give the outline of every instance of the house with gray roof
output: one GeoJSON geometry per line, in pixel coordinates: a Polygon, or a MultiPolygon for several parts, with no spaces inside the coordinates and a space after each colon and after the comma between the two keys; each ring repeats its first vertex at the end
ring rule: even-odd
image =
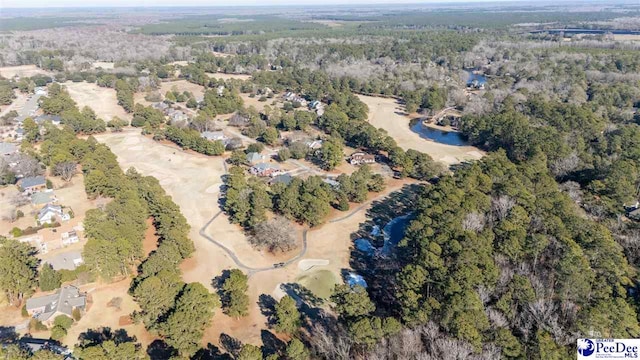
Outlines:
{"type": "Polygon", "coordinates": [[[12,154],[16,152],[17,151],[17,147],[15,143],[0,142],[0,156],[7,156],[12,154]]]}
{"type": "Polygon", "coordinates": [[[48,121],[49,121],[55,125],[59,125],[61,123],[62,119],[60,116],[56,115],[49,115],[45,114],[37,117],[33,120],[39,125],[41,125],[48,121]]]}
{"type": "Polygon", "coordinates": [[[24,191],[33,191],[47,187],[46,186],[46,180],[44,176],[36,176],[34,177],[27,177],[20,180],[19,185],[23,190],[24,191]]]}
{"type": "Polygon", "coordinates": [[[251,164],[257,164],[261,162],[263,162],[267,160],[267,158],[266,156],[259,153],[253,152],[251,152],[246,155],[246,160],[251,164]]]}
{"type": "Polygon", "coordinates": [[[221,131],[205,131],[201,133],[201,137],[210,141],[225,141],[229,138],[221,131]]]}
{"type": "Polygon", "coordinates": [[[266,177],[268,176],[272,177],[280,175],[284,172],[277,166],[269,163],[260,163],[255,165],[250,168],[250,174],[255,175],[262,177],[266,177]]]}
{"type": "Polygon", "coordinates": [[[56,199],[53,191],[45,191],[41,192],[35,193],[31,195],[31,201],[33,205],[41,205],[51,203],[56,201],[56,199]]]}
{"type": "Polygon", "coordinates": [[[71,251],[59,254],[45,261],[50,264],[54,270],[75,270],[76,268],[84,263],[84,261],[80,251],[71,251]]]}
{"type": "Polygon", "coordinates": [[[293,180],[293,176],[289,174],[283,174],[281,175],[276,176],[270,181],[270,185],[281,183],[285,185],[289,185],[292,181],[293,180]]]}
{"type": "Polygon", "coordinates": [[[69,285],[63,287],[53,294],[29,299],[26,302],[26,310],[32,317],[46,324],[51,325],[56,316],[63,315],[72,317],[74,309],[84,310],[86,306],[86,295],[80,291],[77,287],[69,285]]]}

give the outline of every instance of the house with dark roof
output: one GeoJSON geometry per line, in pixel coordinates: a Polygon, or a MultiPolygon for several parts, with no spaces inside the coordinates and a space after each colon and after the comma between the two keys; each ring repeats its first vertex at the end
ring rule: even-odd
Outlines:
{"type": "Polygon", "coordinates": [[[84,310],[86,306],[86,295],[80,291],[77,287],[69,285],[63,287],[53,294],[29,299],[26,302],[26,309],[29,315],[38,320],[48,325],[52,324],[56,316],[63,315],[72,317],[74,309],[84,310]]]}
{"type": "Polygon", "coordinates": [[[33,177],[27,177],[20,180],[19,183],[20,189],[21,187],[23,191],[33,191],[41,189],[44,189],[46,186],[46,180],[44,176],[37,176],[33,177]]]}

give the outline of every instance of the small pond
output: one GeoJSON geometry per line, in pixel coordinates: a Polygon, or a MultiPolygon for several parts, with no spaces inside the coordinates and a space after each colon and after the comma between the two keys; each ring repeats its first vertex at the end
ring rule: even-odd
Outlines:
{"type": "Polygon", "coordinates": [[[384,240],[384,245],[381,251],[382,255],[387,255],[391,253],[391,252],[400,241],[404,237],[405,229],[409,223],[412,219],[413,212],[405,215],[397,217],[392,220],[383,228],[384,240]]]}
{"type": "Polygon", "coordinates": [[[444,131],[423,125],[422,121],[417,120],[411,126],[411,130],[416,133],[420,135],[420,137],[440,143],[448,145],[457,146],[465,146],[469,144],[459,132],[451,131],[444,131]]]}
{"type": "Polygon", "coordinates": [[[467,86],[472,85],[476,80],[478,85],[486,84],[487,81],[485,75],[480,73],[476,74],[473,70],[466,70],[466,71],[468,75],[467,82],[467,86]]]}

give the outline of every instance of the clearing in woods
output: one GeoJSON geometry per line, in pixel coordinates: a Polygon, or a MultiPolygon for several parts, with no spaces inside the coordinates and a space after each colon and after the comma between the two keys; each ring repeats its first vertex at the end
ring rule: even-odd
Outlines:
{"type": "Polygon", "coordinates": [[[51,77],[52,73],[46,70],[39,68],[35,65],[19,65],[21,66],[16,66],[0,67],[0,76],[9,79],[15,76],[22,77],[30,77],[36,75],[47,75],[51,77]]]}
{"type": "Polygon", "coordinates": [[[68,81],[63,84],[80,109],[87,106],[94,110],[98,117],[108,122],[114,117],[118,117],[121,119],[130,120],[131,116],[118,104],[115,90],[110,88],[101,87],[93,83],[81,82],[72,82],[68,81]]]}
{"type": "Polygon", "coordinates": [[[369,109],[369,121],[373,126],[386,130],[388,134],[396,140],[397,144],[405,150],[412,149],[420,151],[430,155],[434,160],[443,162],[449,165],[459,163],[463,161],[479,159],[483,156],[483,152],[477,148],[472,146],[456,146],[438,143],[434,141],[430,141],[420,137],[420,135],[412,131],[410,127],[410,117],[405,114],[405,110],[395,99],[360,95],[358,95],[359,99],[365,103],[369,109]]]}

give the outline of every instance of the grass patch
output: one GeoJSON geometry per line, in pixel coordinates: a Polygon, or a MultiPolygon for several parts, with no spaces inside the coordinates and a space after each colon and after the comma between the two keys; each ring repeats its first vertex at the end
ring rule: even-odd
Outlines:
{"type": "Polygon", "coordinates": [[[328,270],[312,270],[307,273],[297,278],[296,282],[308,289],[316,296],[323,299],[328,299],[332,294],[334,286],[339,283],[338,277],[332,272],[328,270]]]}

